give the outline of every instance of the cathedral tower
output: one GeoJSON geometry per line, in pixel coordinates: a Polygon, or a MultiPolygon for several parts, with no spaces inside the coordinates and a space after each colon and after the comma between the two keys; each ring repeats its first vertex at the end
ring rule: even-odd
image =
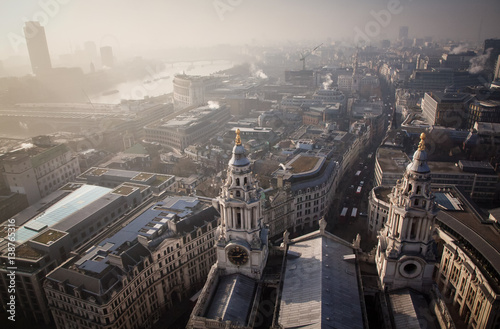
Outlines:
{"type": "Polygon", "coordinates": [[[425,134],[422,133],[420,142],[417,150],[414,154],[412,162],[407,166],[403,179],[398,181],[392,190],[387,221],[380,232],[376,256],[376,264],[382,288],[395,289],[405,287],[410,287],[420,291],[425,291],[432,285],[432,274],[435,261],[432,233],[436,214],[434,197],[431,191],[431,183],[430,170],[427,164],[427,153],[425,149],[425,134]]]}
{"type": "Polygon", "coordinates": [[[226,270],[226,274],[241,273],[259,280],[267,260],[268,250],[267,228],[263,227],[263,217],[261,199],[262,190],[259,186],[258,181],[254,180],[250,166],[250,162],[245,154],[245,150],[241,142],[240,133],[238,128],[234,147],[227,171],[227,177],[220,195],[214,202],[214,206],[220,210],[221,222],[219,229],[219,240],[217,246],[217,267],[226,270]]]}

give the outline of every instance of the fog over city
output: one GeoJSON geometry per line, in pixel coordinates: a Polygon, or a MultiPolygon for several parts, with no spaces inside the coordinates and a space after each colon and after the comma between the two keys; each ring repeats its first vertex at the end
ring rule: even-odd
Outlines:
{"type": "Polygon", "coordinates": [[[63,329],[72,328],[113,329],[205,329],[366,328],[500,329],[500,0],[0,0],[0,328],[63,329]]]}
{"type": "Polygon", "coordinates": [[[399,25],[409,25],[412,37],[433,36],[435,40],[447,38],[472,42],[494,36],[500,28],[500,3],[495,0],[468,1],[464,0],[393,0],[358,0],[354,1],[334,0],[315,0],[311,1],[289,0],[266,1],[260,0],[240,0],[236,1],[218,0],[186,0],[182,1],[162,0],[132,1],[111,0],[65,1],[31,0],[25,1],[3,0],[0,6],[1,27],[0,60],[13,56],[27,56],[26,44],[18,44],[23,35],[24,21],[38,20],[45,28],[51,55],[62,55],[83,47],[84,42],[93,41],[99,46],[114,46],[116,54],[132,56],[149,54],[159,50],[180,47],[200,47],[221,44],[285,44],[289,42],[306,41],[341,40],[352,42],[358,28],[364,31],[367,23],[375,19],[371,13],[387,10],[388,6],[394,5],[397,13],[388,18],[382,17],[384,23],[375,39],[396,38],[399,25]]]}

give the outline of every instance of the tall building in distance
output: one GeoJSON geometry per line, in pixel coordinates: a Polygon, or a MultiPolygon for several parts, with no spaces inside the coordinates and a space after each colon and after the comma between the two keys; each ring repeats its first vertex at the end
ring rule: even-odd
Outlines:
{"type": "Polygon", "coordinates": [[[35,21],[29,21],[25,23],[24,30],[28,50],[33,73],[38,76],[39,75],[48,72],[52,67],[44,27],[41,26],[39,22],[35,21]]]}
{"type": "Polygon", "coordinates": [[[499,80],[500,78],[500,55],[498,55],[496,61],[496,63],[494,73],[494,80],[499,80]]]}
{"type": "Polygon", "coordinates": [[[409,38],[408,37],[409,27],[407,26],[400,26],[399,30],[399,34],[398,39],[400,40],[409,38]]]}
{"type": "Polygon", "coordinates": [[[490,52],[490,54],[487,59],[485,64],[487,64],[485,68],[491,72],[495,69],[496,59],[497,61],[499,54],[500,56],[500,39],[486,39],[484,42],[484,47],[483,54],[488,54],[486,53],[490,52]]]}
{"type": "Polygon", "coordinates": [[[103,66],[109,67],[113,67],[114,63],[114,59],[112,47],[110,46],[105,46],[100,48],[101,62],[103,66]]]}

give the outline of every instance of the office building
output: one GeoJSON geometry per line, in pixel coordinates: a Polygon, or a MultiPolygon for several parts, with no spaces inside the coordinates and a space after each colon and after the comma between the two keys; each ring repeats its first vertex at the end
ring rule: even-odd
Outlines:
{"type": "MultiPolygon", "coordinates": [[[[48,302],[57,328],[139,328],[150,327],[159,320],[160,316],[177,307],[179,303],[187,300],[201,288],[211,267],[215,261],[215,231],[218,226],[218,213],[210,203],[193,197],[181,197],[173,196],[150,204],[126,225],[122,226],[112,234],[108,234],[96,244],[81,251],[48,274],[44,286],[48,302]]],[[[171,312],[169,321],[180,315],[177,310],[177,314],[171,312]]]]}
{"type": "MultiPolygon", "coordinates": [[[[17,315],[39,323],[49,323],[51,319],[47,302],[42,286],[46,275],[52,270],[64,262],[72,252],[79,248],[85,248],[85,244],[90,240],[106,232],[111,227],[120,226],[127,213],[146,200],[152,197],[151,189],[145,185],[123,184],[114,189],[77,183],[69,183],[11,218],[15,220],[16,252],[15,258],[16,306],[17,315]]],[[[1,239],[0,246],[0,289],[2,304],[5,310],[9,296],[8,289],[10,282],[8,275],[12,266],[9,259],[7,239],[1,239]]],[[[10,229],[6,221],[1,227],[2,236],[6,236],[10,229]]]]}
{"type": "Polygon", "coordinates": [[[486,61],[486,67],[485,67],[489,72],[493,72],[495,68],[496,60],[497,60],[499,55],[500,55],[500,39],[485,39],[484,43],[483,54],[485,54],[489,52],[490,54],[486,61]]]}
{"type": "Polygon", "coordinates": [[[106,67],[110,68],[114,66],[114,59],[113,50],[111,46],[105,46],[100,48],[101,64],[106,67]]]}
{"type": "Polygon", "coordinates": [[[400,26],[399,31],[398,40],[407,39],[409,34],[409,27],[407,26],[400,26]]]}
{"type": "Polygon", "coordinates": [[[49,136],[40,136],[32,138],[32,144],[6,154],[2,159],[4,171],[4,176],[11,191],[17,193],[25,194],[30,205],[53,192],[65,184],[75,179],[80,173],[80,169],[78,159],[66,145],[62,144],[57,145],[53,144],[49,136]]]}
{"type": "Polygon", "coordinates": [[[457,70],[468,70],[471,65],[470,60],[478,55],[473,51],[467,51],[462,53],[454,54],[449,53],[442,55],[441,66],[444,67],[451,68],[457,70]]]}
{"type": "Polygon", "coordinates": [[[500,163],[500,140],[500,123],[481,123],[477,122],[471,130],[463,144],[465,153],[467,154],[469,160],[482,161],[489,161],[494,168],[498,168],[498,164],[500,163]]]}
{"type": "Polygon", "coordinates": [[[467,124],[467,128],[470,129],[474,127],[476,123],[500,123],[500,101],[491,99],[484,100],[474,99],[469,106],[469,112],[467,124]]]}
{"type": "Polygon", "coordinates": [[[179,115],[173,119],[165,122],[160,121],[149,125],[145,127],[146,139],[149,142],[154,142],[183,151],[188,146],[200,142],[205,142],[219,131],[230,118],[229,109],[224,103],[217,106],[206,105],[198,107],[179,115]]]}
{"type": "MultiPolygon", "coordinates": [[[[496,199],[497,195],[497,190],[498,176],[495,172],[494,168],[487,162],[483,161],[476,161],[460,160],[457,162],[448,162],[428,161],[427,165],[431,168],[432,186],[445,185],[454,185],[460,188],[466,194],[474,200],[480,202],[490,202],[496,199]]],[[[376,154],[374,186],[393,186],[403,175],[405,166],[409,161],[408,157],[402,150],[385,147],[379,147],[376,154]]]]}
{"type": "Polygon", "coordinates": [[[25,23],[24,30],[28,51],[32,68],[33,74],[39,76],[48,73],[52,68],[52,66],[44,27],[41,26],[39,22],[35,21],[29,21],[25,23]]]}
{"type": "Polygon", "coordinates": [[[421,70],[419,69],[414,71],[411,74],[407,83],[407,87],[413,92],[420,92],[439,91],[441,92],[449,86],[453,86],[457,89],[464,89],[469,86],[479,86],[483,85],[483,78],[477,75],[472,74],[467,71],[458,71],[448,68],[430,68],[432,69],[421,70]]]}
{"type": "Polygon", "coordinates": [[[208,93],[216,89],[220,82],[220,79],[212,76],[192,76],[184,74],[178,74],[174,76],[173,85],[173,93],[174,107],[176,110],[183,109],[190,106],[199,106],[206,103],[209,100],[208,93]]]}
{"type": "Polygon", "coordinates": [[[285,70],[285,81],[286,83],[298,86],[304,86],[310,88],[314,88],[318,86],[319,82],[319,75],[313,70],[308,70],[302,69],[304,70],[285,70]]]}
{"type": "Polygon", "coordinates": [[[374,186],[378,186],[382,185],[387,186],[393,186],[403,175],[407,165],[410,161],[408,156],[401,149],[384,146],[380,146],[376,152],[374,186]]]}
{"type": "Polygon", "coordinates": [[[471,103],[473,98],[470,94],[462,93],[452,93],[435,92],[431,93],[425,93],[422,103],[422,114],[429,124],[460,129],[464,129],[467,125],[469,104],[471,103]]]}
{"type": "Polygon", "coordinates": [[[500,56],[499,54],[496,60],[496,63],[494,72],[494,76],[493,79],[496,80],[500,80],[500,56]]]}
{"type": "Polygon", "coordinates": [[[157,195],[161,195],[175,183],[175,177],[171,175],[135,171],[109,168],[91,167],[76,178],[77,181],[86,183],[87,184],[96,185],[113,188],[123,183],[142,184],[150,186],[153,193],[157,195]]]}
{"type": "MultiPolygon", "coordinates": [[[[499,283],[500,273],[500,246],[498,236],[499,232],[497,224],[492,220],[482,215],[480,210],[467,199],[457,188],[451,186],[434,191],[437,204],[440,210],[437,214],[436,221],[437,248],[440,252],[438,256],[440,260],[434,275],[435,290],[439,291],[448,308],[452,309],[453,321],[460,323],[467,327],[490,329],[498,328],[500,324],[499,312],[500,306],[500,287],[499,283]]],[[[450,322],[444,318],[438,320],[442,323],[450,322]]]]}
{"type": "MultiPolygon", "coordinates": [[[[273,173],[273,177],[276,181],[277,188],[281,188],[287,185],[287,190],[292,196],[292,203],[287,206],[295,210],[292,214],[291,219],[286,227],[291,233],[306,228],[312,228],[318,225],[319,221],[326,213],[333,199],[336,188],[337,178],[339,167],[338,163],[324,156],[304,153],[300,153],[273,173]]],[[[284,227],[286,223],[278,223],[286,219],[281,216],[272,218],[271,216],[265,219],[270,227],[284,227]]],[[[271,231],[271,236],[274,236],[284,231],[271,231]]]]}

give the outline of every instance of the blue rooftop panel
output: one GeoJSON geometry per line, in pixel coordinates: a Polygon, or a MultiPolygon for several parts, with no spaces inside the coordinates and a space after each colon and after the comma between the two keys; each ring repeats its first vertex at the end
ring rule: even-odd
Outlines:
{"type": "Polygon", "coordinates": [[[43,212],[36,218],[31,220],[22,227],[17,230],[16,235],[16,242],[20,244],[25,242],[39,233],[39,228],[47,226],[50,227],[60,222],[71,215],[112,191],[111,189],[98,186],[88,185],[84,185],[79,188],[43,212]]]}
{"type": "Polygon", "coordinates": [[[180,218],[182,218],[192,213],[192,210],[188,209],[195,207],[199,202],[195,197],[168,197],[161,202],[156,203],[151,207],[143,212],[123,228],[111,237],[106,239],[100,243],[101,246],[109,243],[113,245],[108,251],[113,252],[126,242],[131,242],[137,239],[138,234],[148,237],[158,230],[175,214],[180,218]],[[156,222],[154,218],[158,219],[156,222]]]}
{"type": "Polygon", "coordinates": [[[451,194],[447,193],[435,192],[434,194],[436,202],[438,203],[438,205],[447,210],[463,210],[463,207],[460,201],[452,196],[451,194]]]}

